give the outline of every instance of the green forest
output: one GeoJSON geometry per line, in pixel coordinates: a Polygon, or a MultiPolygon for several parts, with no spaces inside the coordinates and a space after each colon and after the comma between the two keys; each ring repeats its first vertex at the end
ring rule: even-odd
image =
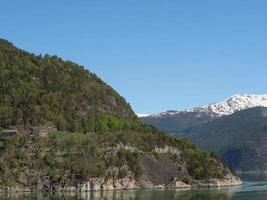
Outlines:
{"type": "Polygon", "coordinates": [[[188,183],[195,179],[221,178],[228,173],[227,169],[213,154],[199,151],[191,142],[173,137],[159,131],[153,127],[139,122],[129,104],[114,90],[95,75],[84,68],[70,61],[64,61],[56,56],[37,56],[18,49],[6,40],[0,40],[0,126],[2,130],[14,127],[20,130],[18,134],[0,140],[0,187],[11,186],[33,187],[40,181],[48,178],[51,185],[75,185],[84,181],[91,177],[109,177],[114,175],[108,173],[108,169],[113,166],[119,169],[119,173],[116,178],[123,178],[127,173],[122,166],[126,166],[134,173],[136,180],[140,179],[143,175],[144,166],[142,160],[147,156],[160,163],[162,157],[172,162],[177,168],[179,178],[188,183]],[[42,126],[48,122],[55,124],[56,130],[46,137],[40,137],[37,133],[29,131],[34,127],[42,126]],[[164,147],[167,146],[175,147],[181,152],[179,156],[168,153],[160,154],[154,151],[156,147],[164,147]],[[135,150],[120,149],[114,152],[114,148],[119,144],[131,146],[135,150]]]}
{"type": "Polygon", "coordinates": [[[109,127],[123,126],[116,119],[128,120],[135,119],[135,115],[126,101],[114,90],[95,75],[82,67],[70,61],[64,61],[56,56],[37,56],[18,49],[8,42],[4,40],[0,40],[0,115],[0,127],[5,128],[12,126],[21,126],[26,127],[30,125],[33,126],[49,121],[54,123],[59,130],[63,130],[84,132],[98,130],[105,130],[109,127]]]}

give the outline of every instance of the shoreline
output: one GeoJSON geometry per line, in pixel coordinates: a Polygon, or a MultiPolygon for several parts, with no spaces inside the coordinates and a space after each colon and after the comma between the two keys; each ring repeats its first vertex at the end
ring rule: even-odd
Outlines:
{"type": "Polygon", "coordinates": [[[94,189],[90,188],[84,189],[84,185],[88,183],[86,183],[78,186],[71,186],[54,189],[51,187],[50,189],[46,190],[37,190],[32,188],[36,188],[35,186],[31,188],[27,187],[23,188],[24,187],[17,187],[19,186],[1,188],[0,190],[0,194],[20,193],[23,194],[42,192],[45,193],[80,193],[99,192],[114,191],[118,191],[151,190],[177,190],[182,191],[194,189],[201,189],[205,188],[207,189],[222,188],[239,186],[243,184],[243,183],[239,177],[234,177],[231,179],[213,179],[197,181],[194,182],[190,185],[177,180],[176,185],[155,185],[148,187],[142,187],[120,188],[112,188],[106,189],[102,187],[98,189],[94,189]]]}

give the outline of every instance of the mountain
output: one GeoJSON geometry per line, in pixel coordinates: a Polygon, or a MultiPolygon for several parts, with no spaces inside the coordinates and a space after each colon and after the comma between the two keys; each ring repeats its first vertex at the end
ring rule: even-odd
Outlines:
{"type": "Polygon", "coordinates": [[[140,113],[136,113],[137,117],[146,117],[150,115],[151,114],[140,113]]]}
{"type": "Polygon", "coordinates": [[[242,95],[241,94],[237,94],[237,95],[232,96],[226,100],[221,102],[197,108],[195,108],[189,111],[210,113],[209,114],[213,117],[218,117],[232,114],[238,111],[247,109],[250,108],[263,106],[261,107],[267,107],[267,95],[250,95],[246,94],[242,95]]]}
{"type": "Polygon", "coordinates": [[[209,151],[214,152],[221,157],[230,169],[239,172],[263,172],[267,170],[267,156],[266,158],[267,147],[265,143],[267,134],[267,95],[235,95],[222,102],[221,102],[180,112],[176,111],[170,111],[147,117],[142,119],[144,122],[154,125],[160,129],[190,140],[200,148],[209,151]]]}
{"type": "Polygon", "coordinates": [[[184,133],[185,137],[191,140],[199,147],[203,149],[217,153],[232,170],[243,172],[263,172],[267,170],[267,108],[263,107],[257,107],[239,111],[229,116],[225,116],[191,128],[184,133]]]}
{"type": "Polygon", "coordinates": [[[87,118],[93,118],[100,117],[99,113],[109,115],[123,119],[132,119],[136,117],[128,103],[115,91],[94,74],[89,72],[82,67],[69,61],[65,62],[57,56],[36,56],[18,49],[8,42],[4,40],[0,40],[0,68],[1,72],[0,77],[0,127],[17,126],[27,127],[29,125],[37,125],[49,121],[54,123],[58,129],[63,130],[86,132],[97,127],[89,127],[85,126],[87,118]]]}
{"type": "Polygon", "coordinates": [[[19,49],[9,42],[1,38],[0,43],[0,179],[0,192],[37,191],[79,191],[168,187],[182,188],[192,185],[208,186],[216,186],[240,184],[240,180],[236,177],[211,153],[199,151],[190,141],[175,138],[164,133],[151,126],[140,123],[128,103],[112,88],[94,74],[80,66],[70,61],[64,61],[56,56],[38,56],[19,49]]]}
{"type": "Polygon", "coordinates": [[[221,118],[219,117],[230,115],[238,111],[261,106],[263,107],[267,107],[267,95],[258,95],[238,94],[233,96],[232,96],[225,100],[221,102],[182,111],[178,111],[174,110],[168,111],[162,113],[156,114],[141,118],[142,121],[148,124],[154,125],[161,130],[177,135],[182,135],[184,131],[192,127],[200,124],[205,123],[216,118],[221,118]]]}

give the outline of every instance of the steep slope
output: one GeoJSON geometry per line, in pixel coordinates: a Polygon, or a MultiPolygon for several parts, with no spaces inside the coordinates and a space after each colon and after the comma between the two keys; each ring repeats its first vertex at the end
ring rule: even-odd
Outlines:
{"type": "Polygon", "coordinates": [[[11,192],[20,191],[78,191],[124,189],[161,187],[190,187],[186,184],[205,186],[209,185],[216,186],[240,184],[240,180],[232,175],[230,171],[212,154],[199,151],[191,142],[166,135],[152,126],[144,125],[138,121],[129,104],[110,87],[97,77],[80,66],[69,61],[64,61],[55,56],[37,56],[18,49],[10,43],[4,40],[0,40],[0,159],[0,191],[7,191],[11,192]]]}
{"type": "Polygon", "coordinates": [[[157,114],[152,115],[147,117],[139,118],[144,122],[153,125],[160,129],[160,130],[168,132],[179,136],[183,134],[183,132],[192,127],[212,120],[218,118],[232,114],[238,111],[244,110],[250,108],[261,106],[263,107],[267,107],[267,95],[251,95],[245,94],[243,95],[239,94],[230,97],[224,101],[217,103],[191,109],[183,111],[169,111],[157,114]]]}
{"type": "Polygon", "coordinates": [[[64,61],[56,56],[37,56],[18,49],[8,42],[4,40],[0,40],[0,111],[0,127],[17,126],[37,125],[49,121],[54,123],[59,130],[86,131],[94,127],[85,127],[85,122],[88,118],[93,117],[95,113],[100,114],[109,114],[116,117],[126,119],[134,119],[135,115],[126,101],[114,90],[95,75],[89,72],[82,67],[69,61],[64,61]]]}
{"type": "Polygon", "coordinates": [[[262,172],[267,170],[267,147],[266,143],[267,137],[267,108],[261,107],[257,107],[237,112],[231,115],[222,117],[214,120],[191,128],[184,133],[184,137],[185,137],[191,140],[198,146],[203,149],[215,152],[222,157],[227,165],[232,169],[236,171],[257,171],[262,172]]]}

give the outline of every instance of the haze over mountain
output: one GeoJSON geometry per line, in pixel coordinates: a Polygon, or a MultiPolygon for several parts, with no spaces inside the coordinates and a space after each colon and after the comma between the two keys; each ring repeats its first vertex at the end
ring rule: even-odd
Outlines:
{"type": "Polygon", "coordinates": [[[195,144],[202,149],[217,153],[231,169],[240,172],[263,172],[267,170],[267,158],[266,154],[267,150],[266,140],[267,136],[267,95],[238,95],[240,94],[232,96],[224,101],[217,103],[182,111],[168,111],[140,119],[147,123],[151,124],[161,129],[177,136],[189,139],[195,144]]]}

